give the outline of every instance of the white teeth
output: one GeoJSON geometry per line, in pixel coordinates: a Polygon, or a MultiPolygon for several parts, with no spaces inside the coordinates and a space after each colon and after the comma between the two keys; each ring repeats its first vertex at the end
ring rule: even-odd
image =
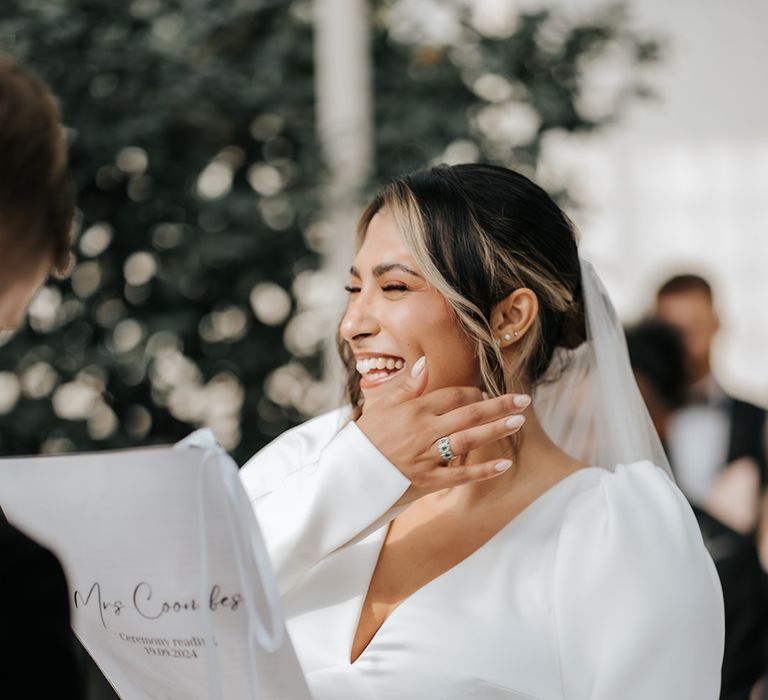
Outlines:
{"type": "Polygon", "coordinates": [[[356,369],[361,375],[365,375],[370,380],[381,378],[387,376],[391,376],[386,372],[378,372],[375,370],[400,370],[406,365],[405,361],[401,359],[396,359],[389,357],[372,357],[360,359],[356,363],[356,369]]]}

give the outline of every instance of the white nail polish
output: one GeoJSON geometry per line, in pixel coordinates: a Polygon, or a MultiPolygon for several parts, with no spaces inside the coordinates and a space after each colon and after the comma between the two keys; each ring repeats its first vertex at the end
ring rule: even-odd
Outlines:
{"type": "Polygon", "coordinates": [[[528,395],[522,394],[524,395],[518,395],[514,397],[512,401],[515,406],[522,409],[527,407],[531,402],[531,397],[528,395]]]}
{"type": "Polygon", "coordinates": [[[411,370],[411,377],[416,378],[423,370],[426,363],[426,356],[421,356],[414,365],[411,370]]]}
{"type": "Polygon", "coordinates": [[[525,417],[521,415],[515,415],[508,418],[505,422],[505,426],[509,429],[514,429],[518,428],[523,425],[525,421],[525,417]]]}
{"type": "Polygon", "coordinates": [[[504,472],[512,466],[513,462],[510,460],[502,460],[494,465],[495,471],[500,472],[504,472]]]}

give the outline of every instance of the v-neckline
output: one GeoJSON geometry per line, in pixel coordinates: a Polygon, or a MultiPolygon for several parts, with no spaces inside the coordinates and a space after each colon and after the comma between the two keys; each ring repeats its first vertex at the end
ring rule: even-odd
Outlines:
{"type": "Polygon", "coordinates": [[[541,493],[484,542],[465,557],[416,589],[393,608],[356,658],[352,661],[352,650],[360,623],[363,610],[384,544],[388,535],[392,521],[380,529],[384,531],[380,538],[375,557],[362,596],[359,601],[350,636],[346,645],[347,653],[347,662],[351,668],[366,654],[384,628],[401,608],[423,592],[465,565],[482,551],[489,546],[535,507],[549,496],[558,490],[561,485],[572,480],[574,476],[583,472],[604,471],[602,467],[589,466],[579,468],[564,477],[541,493]]]}

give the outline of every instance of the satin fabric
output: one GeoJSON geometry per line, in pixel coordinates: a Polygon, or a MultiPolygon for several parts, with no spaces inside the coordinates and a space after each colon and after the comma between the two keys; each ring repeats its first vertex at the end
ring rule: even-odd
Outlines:
{"type": "Polygon", "coordinates": [[[722,596],[717,576],[688,503],[668,476],[649,462],[579,470],[549,489],[474,553],[400,603],[355,662],[350,664],[351,647],[362,605],[390,520],[401,511],[392,508],[410,482],[372,445],[354,423],[345,424],[343,411],[332,412],[290,430],[250,460],[241,472],[274,565],[290,635],[315,700],[514,700],[715,700],[718,696],[724,632],[722,596]]]}

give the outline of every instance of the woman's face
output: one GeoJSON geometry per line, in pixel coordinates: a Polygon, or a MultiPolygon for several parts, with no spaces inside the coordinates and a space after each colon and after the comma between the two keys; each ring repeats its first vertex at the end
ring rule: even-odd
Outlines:
{"type": "Polygon", "coordinates": [[[361,377],[360,387],[366,402],[377,400],[396,385],[392,380],[408,371],[422,355],[426,356],[429,375],[427,391],[449,386],[480,386],[481,378],[473,347],[443,296],[426,282],[417,268],[390,213],[384,208],[374,216],[368,227],[363,244],[358,252],[350,272],[349,302],[339,330],[354,354],[361,377]]]}

